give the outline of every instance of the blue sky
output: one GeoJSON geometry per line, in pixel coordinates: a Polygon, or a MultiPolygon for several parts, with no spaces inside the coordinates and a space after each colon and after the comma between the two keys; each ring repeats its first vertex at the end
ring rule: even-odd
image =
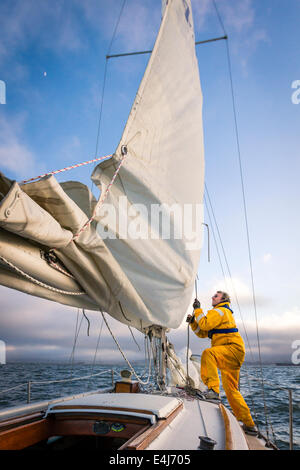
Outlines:
{"type": "MultiPolygon", "coordinates": [[[[258,319],[262,346],[262,357],[266,360],[290,360],[293,341],[300,339],[299,272],[299,227],[298,212],[299,190],[299,143],[300,104],[292,103],[292,82],[300,80],[299,31],[300,0],[218,0],[217,4],[228,35],[233,77],[248,216],[258,319]]],[[[65,1],[2,0],[0,7],[0,79],[6,83],[6,104],[0,105],[0,170],[13,179],[19,180],[93,158],[95,154],[100,99],[104,76],[105,56],[110,49],[111,53],[149,49],[153,47],[161,16],[160,0],[127,0],[111,49],[110,43],[123,0],[75,0],[65,1]]],[[[203,111],[207,186],[210,194],[242,312],[255,357],[257,353],[255,325],[238,159],[225,41],[196,47],[204,100],[203,111]]],[[[67,359],[71,351],[77,311],[1,287],[2,302],[0,324],[0,338],[7,343],[9,360],[39,357],[67,359]]],[[[145,55],[112,60],[108,63],[98,155],[111,154],[117,146],[134,97],[148,60],[145,55]]],[[[198,292],[205,308],[210,308],[210,298],[215,288],[222,287],[223,279],[214,242],[211,235],[211,263],[207,262],[206,244],[203,250],[199,271],[198,292]]],[[[192,0],[196,40],[224,35],[211,0],[192,0]]],[[[93,327],[89,338],[83,336],[77,355],[88,360],[93,357],[100,319],[91,313],[93,327]]],[[[111,320],[131,358],[136,359],[139,353],[129,342],[131,336],[126,328],[111,320]]],[[[59,181],[75,178],[90,186],[90,166],[57,177],[59,181]]],[[[178,331],[170,333],[181,349],[185,346],[186,328],[184,324],[178,331]]],[[[103,332],[102,358],[110,358],[111,339],[103,332]]],[[[192,343],[194,353],[206,345],[195,338],[192,343]]],[[[234,301],[233,306],[240,322],[238,310],[234,301]]],[[[233,292],[229,277],[225,282],[233,292]]],[[[144,339],[137,333],[142,345],[144,339]]]]}

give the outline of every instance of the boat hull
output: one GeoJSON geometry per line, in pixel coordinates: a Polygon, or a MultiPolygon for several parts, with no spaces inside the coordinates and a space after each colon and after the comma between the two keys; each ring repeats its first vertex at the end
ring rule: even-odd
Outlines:
{"type": "Polygon", "coordinates": [[[43,402],[0,412],[0,450],[26,449],[53,450],[69,448],[78,448],[79,443],[88,449],[97,442],[98,449],[115,450],[175,450],[190,451],[202,449],[199,436],[209,439],[213,444],[213,450],[267,450],[266,443],[262,438],[252,438],[248,440],[237,420],[227,408],[222,411],[222,405],[190,397],[178,396],[176,392],[168,395],[136,393],[116,393],[103,390],[64,398],[47,403],[43,402]]]}

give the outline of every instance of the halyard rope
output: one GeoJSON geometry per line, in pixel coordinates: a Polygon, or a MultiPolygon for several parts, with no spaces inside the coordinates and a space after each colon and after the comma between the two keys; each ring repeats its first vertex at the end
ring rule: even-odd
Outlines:
{"type": "MultiPolygon", "coordinates": [[[[95,218],[99,208],[104,202],[123,164],[127,155],[127,149],[124,145],[122,148],[122,157],[118,166],[110,182],[105,191],[104,196],[99,199],[95,207],[92,215],[79,231],[73,236],[73,240],[77,238],[92,222],[95,218]]],[[[23,184],[51,175],[66,171],[94,162],[107,159],[113,156],[111,154],[91,160],[57,170],[26,180],[23,180],[21,183],[23,184]]]]}
{"type": "Polygon", "coordinates": [[[50,172],[25,180],[21,181],[21,184],[23,184],[43,178],[43,177],[52,175],[56,174],[73,169],[89,164],[95,162],[104,160],[109,158],[112,157],[112,154],[100,157],[73,165],[57,170],[50,172]]]}
{"type": "Polygon", "coordinates": [[[124,162],[127,155],[127,150],[125,146],[124,148],[126,150],[122,151],[122,157],[118,166],[110,182],[105,191],[104,196],[99,199],[95,207],[92,215],[79,231],[73,236],[73,240],[77,238],[92,222],[95,218],[97,214],[97,212],[99,208],[104,202],[122,166],[124,162]]]}

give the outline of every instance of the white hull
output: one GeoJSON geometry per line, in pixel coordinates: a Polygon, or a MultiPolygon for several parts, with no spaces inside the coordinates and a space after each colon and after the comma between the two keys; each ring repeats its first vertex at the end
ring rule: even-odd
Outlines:
{"type": "Polygon", "coordinates": [[[34,405],[13,408],[0,412],[0,449],[10,450],[28,448],[35,449],[38,444],[40,450],[63,449],[66,438],[70,446],[70,438],[98,438],[99,442],[98,447],[108,450],[107,443],[116,446],[108,449],[116,450],[175,450],[190,451],[201,450],[199,436],[207,437],[215,441],[214,450],[267,450],[265,439],[253,437],[249,440],[233,415],[221,405],[189,397],[179,397],[174,387],[168,395],[135,393],[107,393],[107,390],[68,397],[50,402],[41,402],[34,405]]]}

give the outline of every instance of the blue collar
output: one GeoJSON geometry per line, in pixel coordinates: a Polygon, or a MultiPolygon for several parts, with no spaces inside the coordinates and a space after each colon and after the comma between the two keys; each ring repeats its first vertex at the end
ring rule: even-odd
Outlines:
{"type": "Polygon", "coordinates": [[[222,303],[217,304],[214,308],[220,307],[225,308],[231,311],[232,314],[234,314],[233,310],[230,308],[228,303],[220,302],[222,303]],[[221,304],[225,303],[224,304],[224,305],[221,304]]]}

